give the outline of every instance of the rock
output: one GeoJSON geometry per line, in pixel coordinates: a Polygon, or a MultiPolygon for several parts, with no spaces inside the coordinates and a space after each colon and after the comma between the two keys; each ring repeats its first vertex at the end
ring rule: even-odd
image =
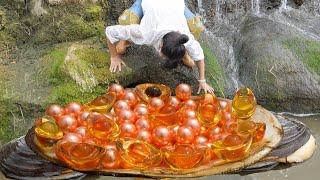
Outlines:
{"type": "Polygon", "coordinates": [[[32,14],[39,17],[43,15],[48,14],[48,12],[42,7],[43,1],[44,0],[32,0],[31,3],[32,5],[33,3],[33,7],[31,11],[32,14]]]}
{"type": "Polygon", "coordinates": [[[297,6],[301,6],[304,2],[304,0],[293,0],[294,2],[297,6]]]}
{"type": "Polygon", "coordinates": [[[279,111],[312,112],[320,110],[320,69],[319,65],[320,57],[320,41],[312,39],[301,32],[287,26],[270,20],[266,18],[252,17],[249,16],[244,23],[240,31],[237,47],[237,52],[238,56],[240,81],[245,85],[251,87],[254,91],[257,98],[261,104],[268,107],[279,111]]]}

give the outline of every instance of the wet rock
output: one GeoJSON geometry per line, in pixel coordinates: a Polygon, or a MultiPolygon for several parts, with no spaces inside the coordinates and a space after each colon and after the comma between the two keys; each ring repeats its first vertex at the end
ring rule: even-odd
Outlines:
{"type": "Polygon", "coordinates": [[[294,2],[297,6],[301,6],[304,2],[304,0],[293,0],[294,2]]]}
{"type": "Polygon", "coordinates": [[[319,111],[320,103],[320,70],[319,66],[320,54],[320,41],[312,38],[301,32],[287,26],[265,18],[253,17],[248,17],[244,23],[240,31],[240,35],[238,39],[237,48],[240,81],[245,85],[253,88],[257,98],[261,104],[270,108],[285,111],[306,112],[319,111]]]}

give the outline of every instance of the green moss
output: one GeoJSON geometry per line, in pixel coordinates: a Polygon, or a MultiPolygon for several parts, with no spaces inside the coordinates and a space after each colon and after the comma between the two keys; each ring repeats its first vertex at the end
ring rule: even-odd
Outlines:
{"type": "Polygon", "coordinates": [[[318,41],[310,40],[302,38],[294,38],[292,39],[287,39],[287,40],[283,42],[284,46],[291,50],[291,51],[301,59],[304,64],[306,64],[309,69],[314,72],[320,75],[320,42],[318,41]]]}
{"type": "Polygon", "coordinates": [[[101,19],[102,9],[102,7],[97,5],[92,5],[94,6],[91,6],[85,9],[85,19],[88,21],[96,20],[101,19]]]}
{"type": "Polygon", "coordinates": [[[216,95],[220,96],[224,96],[225,79],[225,75],[223,70],[218,62],[218,61],[215,55],[214,54],[207,46],[203,45],[202,44],[203,51],[204,51],[206,67],[206,74],[210,85],[215,89],[216,95]]]}

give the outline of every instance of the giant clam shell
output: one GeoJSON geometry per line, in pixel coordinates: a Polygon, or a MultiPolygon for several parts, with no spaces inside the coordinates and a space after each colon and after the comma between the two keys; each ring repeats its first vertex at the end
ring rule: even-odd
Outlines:
{"type": "MultiPolygon", "coordinates": [[[[139,176],[163,178],[164,177],[193,177],[206,176],[215,174],[233,172],[241,169],[255,163],[270,153],[272,149],[276,148],[280,141],[282,136],[282,129],[281,125],[275,116],[270,112],[259,106],[258,106],[252,119],[257,122],[262,122],[266,123],[266,132],[264,137],[261,142],[256,145],[250,151],[250,156],[240,161],[228,163],[204,165],[194,169],[179,171],[175,171],[168,169],[155,168],[151,170],[127,170],[123,169],[94,172],[90,173],[97,173],[101,175],[126,176],[139,176]]],[[[84,174],[74,171],[68,169],[50,162],[48,160],[41,158],[42,154],[35,147],[32,140],[34,135],[33,131],[31,129],[25,138],[29,146],[29,148],[26,144],[23,137],[13,142],[9,143],[1,149],[0,164],[1,170],[7,177],[23,179],[27,177],[42,177],[65,178],[72,178],[84,176],[84,174]],[[36,152],[35,154],[32,150],[36,152]]]]}
{"type": "MultiPolygon", "coordinates": [[[[242,170],[242,173],[246,173],[263,171],[267,171],[275,168],[275,167],[279,168],[278,166],[280,162],[285,163],[293,163],[298,162],[294,159],[299,159],[299,163],[310,158],[315,150],[315,142],[310,130],[306,125],[299,121],[293,118],[284,117],[280,115],[275,115],[279,121],[283,128],[283,136],[278,146],[269,153],[266,157],[262,159],[258,162],[253,165],[249,166],[242,170]],[[295,157],[298,156],[294,153],[298,151],[304,151],[304,156],[295,157]],[[306,148],[304,147],[306,144],[311,144],[306,148]]],[[[280,166],[284,168],[288,166],[280,166]]]]}

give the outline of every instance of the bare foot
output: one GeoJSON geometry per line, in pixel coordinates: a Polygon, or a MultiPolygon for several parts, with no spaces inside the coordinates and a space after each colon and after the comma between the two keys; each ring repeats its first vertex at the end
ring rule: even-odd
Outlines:
{"type": "Polygon", "coordinates": [[[117,53],[123,55],[126,51],[126,49],[130,46],[130,42],[125,40],[121,40],[117,43],[116,47],[117,53]]]}
{"type": "Polygon", "coordinates": [[[195,63],[187,53],[186,53],[183,59],[183,64],[190,68],[194,67],[195,63]]]}

